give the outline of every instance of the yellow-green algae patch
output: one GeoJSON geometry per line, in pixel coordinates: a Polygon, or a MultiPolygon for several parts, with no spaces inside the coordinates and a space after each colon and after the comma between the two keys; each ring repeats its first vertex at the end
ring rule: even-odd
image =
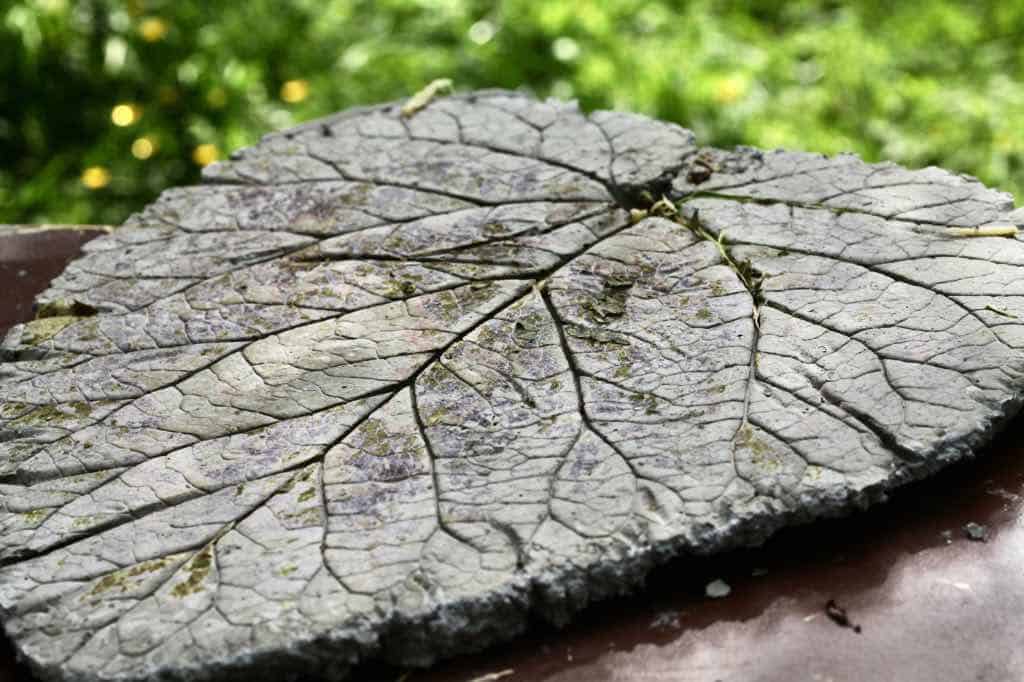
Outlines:
{"type": "Polygon", "coordinates": [[[169,564],[170,560],[166,558],[162,558],[141,563],[134,566],[109,573],[97,582],[86,596],[96,596],[118,588],[120,592],[125,592],[129,589],[128,580],[133,578],[160,570],[169,564]]]}
{"type": "Polygon", "coordinates": [[[368,419],[360,429],[362,437],[361,449],[369,454],[380,457],[387,456],[391,450],[389,443],[390,437],[382,422],[377,419],[368,419]]]}
{"type": "Polygon", "coordinates": [[[13,423],[18,425],[45,424],[79,418],[87,418],[92,412],[92,406],[84,402],[76,401],[60,405],[43,405],[21,415],[13,423]]]}
{"type": "Polygon", "coordinates": [[[44,342],[56,335],[66,327],[75,322],[77,318],[70,316],[58,316],[35,320],[26,323],[23,328],[21,341],[26,345],[36,345],[44,342]]]}
{"type": "Polygon", "coordinates": [[[771,456],[775,454],[771,445],[756,437],[753,430],[749,425],[745,425],[738,433],[736,439],[736,447],[745,448],[751,452],[751,463],[761,465],[773,468],[780,464],[778,458],[771,456]]]}
{"type": "Polygon", "coordinates": [[[213,560],[213,554],[212,545],[208,545],[194,557],[187,567],[189,574],[187,578],[174,586],[171,592],[173,596],[182,598],[205,589],[203,583],[210,571],[213,560]]]}
{"type": "Polygon", "coordinates": [[[47,517],[52,510],[47,508],[38,508],[23,512],[20,514],[23,519],[30,524],[34,525],[38,525],[41,521],[47,517]]]}

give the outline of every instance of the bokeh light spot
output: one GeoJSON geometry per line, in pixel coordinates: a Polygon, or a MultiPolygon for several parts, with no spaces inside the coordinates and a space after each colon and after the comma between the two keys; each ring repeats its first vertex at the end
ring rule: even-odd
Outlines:
{"type": "Polygon", "coordinates": [[[306,99],[309,95],[310,88],[308,81],[299,79],[297,80],[289,80],[282,84],[280,91],[280,98],[287,103],[297,103],[306,99]]]}
{"type": "Polygon", "coordinates": [[[365,46],[359,45],[354,45],[344,52],[339,60],[339,65],[350,71],[357,71],[367,64],[370,58],[370,52],[365,46]]]}
{"type": "Polygon", "coordinates": [[[115,106],[111,111],[111,120],[116,126],[123,127],[129,126],[137,122],[141,115],[140,109],[134,104],[122,103],[115,106]]]}
{"type": "Polygon", "coordinates": [[[563,36],[556,39],[552,44],[552,54],[558,61],[567,62],[575,60],[580,55],[580,49],[578,43],[573,39],[567,36],[563,36]]]}
{"type": "Polygon", "coordinates": [[[218,160],[220,155],[219,150],[216,145],[207,143],[199,145],[193,150],[192,159],[198,165],[205,166],[218,160]]]}
{"type": "Polygon", "coordinates": [[[490,21],[484,20],[480,20],[471,25],[468,31],[468,36],[470,41],[477,45],[483,45],[491,41],[496,32],[496,28],[490,21]]]}
{"type": "Polygon", "coordinates": [[[135,158],[142,160],[149,159],[155,151],[156,147],[152,139],[148,137],[144,136],[134,140],[131,147],[131,152],[135,158]]]}
{"type": "Polygon", "coordinates": [[[144,19],[140,23],[138,29],[140,36],[147,42],[156,42],[161,40],[165,37],[169,30],[167,22],[162,19],[154,17],[144,19]]]}
{"type": "Polygon", "coordinates": [[[749,85],[744,77],[738,74],[734,74],[720,79],[715,83],[713,96],[716,102],[723,104],[730,104],[742,98],[746,93],[749,85]]]}
{"type": "Polygon", "coordinates": [[[80,179],[82,184],[90,190],[97,190],[107,186],[109,184],[111,177],[109,170],[102,166],[92,166],[87,168],[83,171],[80,179]]]}

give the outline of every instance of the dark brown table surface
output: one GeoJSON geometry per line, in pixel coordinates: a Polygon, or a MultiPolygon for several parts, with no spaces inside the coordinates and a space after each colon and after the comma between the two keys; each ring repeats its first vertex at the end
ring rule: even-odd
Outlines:
{"type": "MultiPolygon", "coordinates": [[[[562,631],[539,622],[514,641],[419,672],[377,667],[359,669],[353,679],[413,682],[635,681],[724,682],[999,681],[1024,680],[1024,420],[1018,418],[977,460],[958,464],[930,480],[898,491],[891,502],[847,519],[826,521],[781,532],[763,547],[706,559],[681,558],[656,570],[638,594],[592,606],[562,631]],[[833,599],[861,629],[860,633],[832,622],[824,609],[833,599]],[[705,599],[704,584],[719,577],[729,583],[733,593],[722,599],[705,599]],[[968,539],[962,527],[972,521],[989,529],[985,543],[968,539]]],[[[0,334],[17,321],[31,319],[31,300],[96,231],[49,231],[0,235],[0,334]]],[[[0,682],[29,680],[4,641],[0,647],[0,682]]]]}

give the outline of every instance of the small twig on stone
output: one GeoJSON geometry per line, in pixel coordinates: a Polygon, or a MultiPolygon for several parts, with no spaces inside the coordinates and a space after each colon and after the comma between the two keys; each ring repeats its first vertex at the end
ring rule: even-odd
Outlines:
{"type": "Polygon", "coordinates": [[[993,224],[973,227],[954,227],[946,228],[945,233],[950,236],[961,237],[1015,237],[1019,234],[1019,230],[1017,226],[1009,224],[993,224]]]}
{"type": "Polygon", "coordinates": [[[984,309],[1005,317],[1014,319],[1018,319],[1018,316],[1014,314],[1000,309],[990,304],[987,304],[984,309]]]}
{"type": "Polygon", "coordinates": [[[446,78],[434,80],[425,87],[413,95],[401,108],[401,113],[403,117],[410,117],[420,110],[427,106],[431,101],[439,95],[450,93],[453,89],[453,80],[446,78]]]}

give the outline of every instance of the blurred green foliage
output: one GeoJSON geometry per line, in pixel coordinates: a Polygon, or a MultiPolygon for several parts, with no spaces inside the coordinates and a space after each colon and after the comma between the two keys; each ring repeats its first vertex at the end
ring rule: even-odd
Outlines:
{"type": "Polygon", "coordinates": [[[200,163],[257,140],[262,133],[353,105],[405,97],[435,77],[451,77],[459,88],[524,87],[544,96],[577,97],[585,108],[611,107],[643,112],[690,126],[704,143],[857,152],[870,160],[888,158],[913,166],[940,164],[1017,193],[1024,189],[1024,2],[920,0],[912,3],[793,1],[508,0],[494,4],[468,0],[67,0],[6,0],[0,7],[0,222],[119,222],[163,188],[197,180],[200,163]]]}

